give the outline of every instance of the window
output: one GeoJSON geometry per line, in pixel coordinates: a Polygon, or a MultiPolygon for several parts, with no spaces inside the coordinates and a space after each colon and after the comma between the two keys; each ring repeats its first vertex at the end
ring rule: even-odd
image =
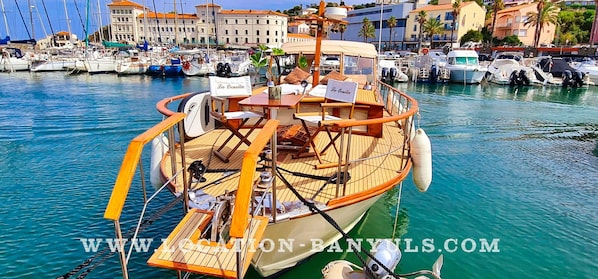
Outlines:
{"type": "Polygon", "coordinates": [[[238,30],[235,30],[235,35],[238,35],[238,30]]]}
{"type": "Polygon", "coordinates": [[[259,30],[256,30],[256,35],[259,36],[260,34],[259,30]]]}
{"type": "Polygon", "coordinates": [[[245,30],[245,35],[248,35],[248,30],[245,30]]]}
{"type": "Polygon", "coordinates": [[[235,20],[235,24],[238,24],[238,20],[236,18],[235,20]]]}
{"type": "Polygon", "coordinates": [[[246,18],[245,20],[245,24],[248,24],[248,20],[246,18]]]}
{"type": "Polygon", "coordinates": [[[228,30],[225,30],[225,35],[228,35],[228,30]]]}
{"type": "Polygon", "coordinates": [[[266,30],[266,35],[269,36],[270,34],[269,30],[266,30]]]}
{"type": "Polygon", "coordinates": [[[452,12],[446,12],[445,15],[445,20],[453,20],[453,16],[452,12]]]}
{"type": "Polygon", "coordinates": [[[266,24],[269,24],[269,20],[268,21],[267,19],[266,24]]]}
{"type": "Polygon", "coordinates": [[[256,20],[256,24],[259,24],[259,20],[260,19],[256,20]]]}
{"type": "Polygon", "coordinates": [[[266,43],[270,43],[270,42],[269,38],[266,38],[266,43]]]}
{"type": "Polygon", "coordinates": [[[225,23],[226,24],[228,24],[228,20],[226,18],[225,23]]]}

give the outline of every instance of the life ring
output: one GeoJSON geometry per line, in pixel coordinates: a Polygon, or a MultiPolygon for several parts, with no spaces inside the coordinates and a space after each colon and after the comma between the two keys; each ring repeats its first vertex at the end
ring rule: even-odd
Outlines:
{"type": "Polygon", "coordinates": [[[188,61],[184,61],[186,62],[183,62],[183,69],[185,70],[189,70],[190,68],[190,63],[188,61]]]}
{"type": "Polygon", "coordinates": [[[429,53],[429,49],[427,48],[423,48],[422,51],[423,54],[426,55],[429,53]]]}

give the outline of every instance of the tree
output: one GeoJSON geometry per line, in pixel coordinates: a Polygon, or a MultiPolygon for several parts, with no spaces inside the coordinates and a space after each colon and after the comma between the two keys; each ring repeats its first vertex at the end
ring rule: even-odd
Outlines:
{"type": "Polygon", "coordinates": [[[545,25],[554,24],[556,25],[558,18],[558,14],[560,9],[551,2],[545,2],[545,0],[538,0],[538,12],[527,12],[527,18],[524,23],[525,26],[530,26],[535,27],[535,30],[533,46],[538,47],[539,42],[542,29],[545,25]]]}
{"type": "Polygon", "coordinates": [[[502,43],[511,46],[520,46],[522,43],[517,35],[509,35],[511,36],[507,36],[502,39],[502,43]]]}
{"type": "Polygon", "coordinates": [[[390,31],[389,32],[389,44],[388,44],[390,47],[391,42],[393,38],[392,39],[393,30],[397,25],[397,19],[393,16],[391,16],[387,21],[387,25],[390,31]]]}
{"type": "MultiPolygon", "coordinates": [[[[596,28],[598,28],[597,23],[598,18],[595,16],[593,22],[590,35],[590,45],[593,46],[596,39],[595,37],[594,39],[594,33],[596,32],[596,28]]],[[[595,15],[598,15],[598,0],[594,0],[595,8],[594,16],[595,15]]]]}
{"type": "MultiPolygon", "coordinates": [[[[451,38],[451,43],[455,41],[453,39],[454,33],[455,28],[456,30],[456,25],[457,19],[460,13],[460,8],[461,2],[460,0],[456,0],[452,5],[453,10],[452,11],[452,15],[453,19],[452,19],[451,38]]],[[[494,0],[497,1],[503,1],[501,0],[494,0]]]]}
{"type": "Polygon", "coordinates": [[[483,38],[483,37],[480,31],[475,30],[471,30],[469,31],[461,37],[460,42],[462,44],[469,41],[478,42],[482,40],[483,38]]]}
{"type": "Polygon", "coordinates": [[[444,28],[443,23],[438,20],[438,19],[434,18],[430,18],[424,25],[423,30],[429,35],[430,39],[430,47],[433,48],[433,38],[435,34],[440,34],[443,32],[444,28]]]}
{"type": "Polygon", "coordinates": [[[427,20],[427,15],[426,11],[422,10],[423,11],[419,11],[416,20],[419,24],[419,32],[418,53],[419,53],[421,49],[422,43],[423,27],[427,20]]]}
{"type": "Polygon", "coordinates": [[[494,0],[494,2],[492,6],[493,12],[492,26],[491,33],[493,37],[494,35],[494,34],[496,27],[497,15],[498,11],[503,9],[505,8],[504,3],[502,0],[494,0]]]}
{"type": "Polygon", "coordinates": [[[367,17],[365,17],[362,22],[362,27],[359,32],[359,37],[363,37],[364,38],[364,42],[367,42],[367,39],[370,38],[374,38],[375,36],[375,28],[371,22],[367,17]]]}
{"type": "Polygon", "coordinates": [[[343,35],[347,28],[348,27],[344,24],[340,24],[339,27],[339,31],[341,34],[341,40],[343,40],[343,35]]]}

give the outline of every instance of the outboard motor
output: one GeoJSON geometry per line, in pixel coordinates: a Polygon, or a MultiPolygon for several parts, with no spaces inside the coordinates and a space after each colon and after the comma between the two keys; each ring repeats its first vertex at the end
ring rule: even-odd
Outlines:
{"type": "Polygon", "coordinates": [[[562,77],[563,81],[562,86],[565,87],[573,87],[574,85],[574,81],[572,73],[570,70],[565,70],[562,77]]]}
{"type": "Polygon", "coordinates": [[[387,239],[384,239],[377,242],[372,250],[373,256],[377,261],[384,265],[388,269],[380,266],[377,262],[370,258],[367,261],[367,268],[369,276],[368,278],[381,279],[388,275],[387,269],[392,271],[394,271],[399,262],[401,258],[401,253],[398,247],[391,241],[387,239]]]}
{"type": "Polygon", "coordinates": [[[518,85],[519,81],[518,82],[519,78],[518,72],[519,71],[515,70],[511,72],[511,74],[509,78],[509,85],[512,86],[518,85]]]}
{"type": "Polygon", "coordinates": [[[224,72],[226,77],[230,77],[232,75],[232,71],[231,67],[229,63],[225,63],[224,68],[224,72]]]}
{"type": "Polygon", "coordinates": [[[394,81],[396,79],[397,75],[397,69],[395,68],[390,68],[389,75],[389,77],[390,81],[394,81]]]}
{"type": "Polygon", "coordinates": [[[527,75],[525,69],[524,71],[523,69],[519,71],[519,80],[520,84],[518,85],[530,85],[530,80],[527,75]]]}
{"type": "Polygon", "coordinates": [[[389,69],[387,67],[383,67],[381,73],[382,80],[387,81],[388,81],[389,73],[389,69]]]}
{"type": "Polygon", "coordinates": [[[216,75],[219,77],[225,77],[226,75],[225,69],[224,68],[224,64],[220,62],[220,63],[217,64],[216,71],[216,75]]]}
{"type": "Polygon", "coordinates": [[[583,85],[584,76],[585,74],[580,71],[576,71],[574,75],[574,79],[575,85],[574,87],[582,87],[583,85]]]}
{"type": "Polygon", "coordinates": [[[438,82],[439,70],[436,64],[431,66],[430,81],[431,83],[435,83],[438,82]]]}

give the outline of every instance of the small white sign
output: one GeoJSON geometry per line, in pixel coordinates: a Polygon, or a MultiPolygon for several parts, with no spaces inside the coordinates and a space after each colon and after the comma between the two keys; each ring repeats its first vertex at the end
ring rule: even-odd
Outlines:
{"type": "Polygon", "coordinates": [[[252,93],[251,81],[249,76],[235,77],[227,78],[221,77],[211,76],[209,77],[210,85],[210,91],[212,96],[224,97],[235,96],[250,96],[252,93]]]}
{"type": "Polygon", "coordinates": [[[331,79],[327,83],[327,88],[325,98],[330,99],[342,102],[351,103],[355,103],[357,90],[358,86],[358,83],[353,81],[339,81],[331,79]]]}

